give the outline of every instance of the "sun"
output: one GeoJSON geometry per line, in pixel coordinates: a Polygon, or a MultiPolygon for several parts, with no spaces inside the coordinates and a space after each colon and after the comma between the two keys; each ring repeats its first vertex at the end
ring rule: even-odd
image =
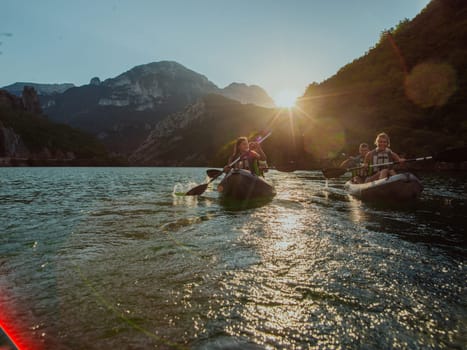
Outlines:
{"type": "Polygon", "coordinates": [[[299,94],[296,90],[290,89],[286,89],[279,91],[279,93],[275,96],[274,100],[277,106],[281,108],[292,108],[295,106],[297,98],[298,98],[299,94]]]}

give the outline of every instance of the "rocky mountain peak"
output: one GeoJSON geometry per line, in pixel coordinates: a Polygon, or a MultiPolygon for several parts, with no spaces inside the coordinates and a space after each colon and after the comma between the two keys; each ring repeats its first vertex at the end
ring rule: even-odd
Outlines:
{"type": "Polygon", "coordinates": [[[255,85],[246,85],[248,84],[234,82],[229,85],[222,90],[222,95],[229,98],[233,99],[245,104],[248,103],[256,104],[257,105],[268,108],[274,108],[275,106],[274,102],[264,89],[259,86],[255,85]]]}
{"type": "Polygon", "coordinates": [[[42,114],[42,109],[39,100],[38,95],[34,87],[28,86],[24,86],[20,97],[10,93],[6,90],[0,90],[0,106],[4,106],[10,108],[18,110],[22,110],[36,114],[42,114]]]}
{"type": "Polygon", "coordinates": [[[209,81],[206,77],[191,70],[176,62],[168,61],[161,61],[138,66],[114,78],[108,79],[103,82],[103,85],[112,89],[112,94],[109,98],[103,99],[98,103],[102,105],[129,106],[133,105],[139,110],[154,109],[157,105],[165,103],[178,103],[184,105],[190,104],[194,102],[202,96],[219,90],[216,85],[209,81]]]}
{"type": "Polygon", "coordinates": [[[99,77],[95,77],[91,79],[89,85],[98,86],[101,84],[101,81],[99,77]]]}

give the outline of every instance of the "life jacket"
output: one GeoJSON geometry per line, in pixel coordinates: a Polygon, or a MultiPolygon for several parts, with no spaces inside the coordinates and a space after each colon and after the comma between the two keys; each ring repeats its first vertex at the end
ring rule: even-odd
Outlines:
{"type": "Polygon", "coordinates": [[[233,165],[234,170],[235,169],[241,169],[250,170],[251,173],[258,176],[262,176],[262,171],[259,166],[258,160],[254,157],[253,157],[249,151],[241,156],[239,161],[233,165]]]}
{"type": "MultiPolygon", "coordinates": [[[[354,157],[351,157],[351,159],[354,165],[351,167],[358,167],[363,165],[363,157],[360,155],[358,155],[354,157]]],[[[356,169],[352,170],[352,177],[358,177],[356,176],[364,177],[368,174],[367,173],[366,169],[362,168],[363,169],[356,169]]]]}
{"type": "Polygon", "coordinates": [[[370,163],[368,164],[373,165],[368,169],[369,175],[370,175],[387,168],[387,169],[391,168],[391,165],[381,166],[374,166],[374,165],[387,163],[392,162],[393,162],[392,151],[388,148],[387,147],[384,151],[380,151],[377,149],[370,151],[370,163]]]}

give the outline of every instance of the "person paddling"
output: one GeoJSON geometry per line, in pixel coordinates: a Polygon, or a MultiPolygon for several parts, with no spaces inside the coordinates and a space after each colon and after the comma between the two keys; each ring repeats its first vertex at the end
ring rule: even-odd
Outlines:
{"type": "MultiPolygon", "coordinates": [[[[258,164],[258,161],[266,161],[266,156],[264,152],[261,147],[260,143],[256,142],[250,142],[249,144],[247,137],[242,136],[238,138],[235,144],[234,149],[232,154],[229,158],[228,163],[229,164],[236,158],[240,157],[239,161],[233,165],[233,169],[241,169],[250,170],[254,174],[261,175],[258,164]]],[[[229,172],[232,168],[227,165],[224,168],[224,172],[229,172]]]]}
{"type": "Polygon", "coordinates": [[[253,163],[254,173],[257,175],[263,176],[264,178],[264,173],[268,171],[267,158],[267,157],[259,143],[255,141],[251,141],[250,143],[249,141],[249,146],[250,150],[254,151],[260,155],[260,157],[258,160],[254,160],[253,163]]]}
{"type": "MultiPolygon", "coordinates": [[[[366,154],[369,152],[369,145],[366,143],[361,143],[359,146],[359,152],[358,156],[350,157],[339,165],[340,168],[351,168],[360,167],[364,162],[366,154]]],[[[367,174],[366,168],[362,168],[360,169],[356,169],[352,170],[352,183],[363,183],[367,174]]]]}
{"type": "Polygon", "coordinates": [[[396,174],[395,170],[389,165],[376,166],[379,164],[385,164],[391,162],[403,162],[406,160],[398,155],[389,148],[390,144],[390,138],[386,133],[382,132],[383,133],[378,134],[375,140],[376,148],[366,154],[364,162],[364,166],[368,169],[368,176],[365,180],[365,182],[369,182],[389,177],[396,174]]]}

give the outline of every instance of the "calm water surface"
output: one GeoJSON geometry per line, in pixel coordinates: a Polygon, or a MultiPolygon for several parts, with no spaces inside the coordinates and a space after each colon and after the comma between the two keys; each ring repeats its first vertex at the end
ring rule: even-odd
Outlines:
{"type": "Polygon", "coordinates": [[[278,194],[272,201],[254,208],[233,208],[222,205],[211,188],[202,197],[185,197],[174,195],[206,181],[204,168],[0,168],[0,312],[22,339],[45,349],[336,349],[458,349],[466,347],[467,321],[467,245],[466,174],[420,174],[425,189],[420,200],[409,205],[367,204],[348,196],[343,189],[345,178],[326,182],[320,172],[268,173],[267,177],[276,187],[278,194]]]}

